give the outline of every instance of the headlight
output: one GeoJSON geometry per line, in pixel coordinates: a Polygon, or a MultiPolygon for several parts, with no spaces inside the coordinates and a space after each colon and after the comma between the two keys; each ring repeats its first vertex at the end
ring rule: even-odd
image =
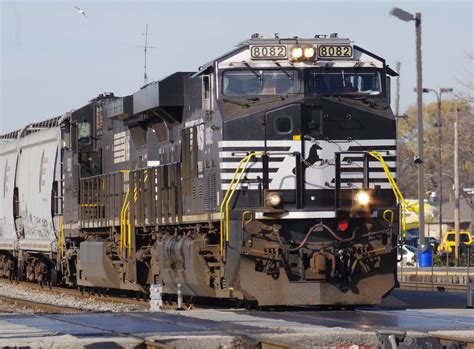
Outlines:
{"type": "Polygon", "coordinates": [[[313,58],[315,55],[315,49],[312,47],[308,47],[304,49],[304,57],[308,59],[313,58]]]}
{"type": "Polygon", "coordinates": [[[296,60],[300,59],[303,55],[303,49],[300,47],[293,47],[291,50],[291,58],[294,60],[296,60]]]}
{"type": "Polygon", "coordinates": [[[370,201],[370,197],[368,193],[364,191],[361,191],[356,194],[355,199],[357,202],[359,204],[363,206],[368,205],[370,201]]]}
{"type": "Polygon", "coordinates": [[[299,46],[295,46],[290,49],[290,59],[294,61],[309,61],[314,60],[314,59],[316,55],[316,51],[314,47],[310,46],[306,46],[301,47],[299,46]]]}
{"type": "Polygon", "coordinates": [[[282,202],[282,198],[280,194],[275,192],[271,192],[267,194],[266,199],[267,203],[271,206],[274,207],[278,207],[282,202]]]}

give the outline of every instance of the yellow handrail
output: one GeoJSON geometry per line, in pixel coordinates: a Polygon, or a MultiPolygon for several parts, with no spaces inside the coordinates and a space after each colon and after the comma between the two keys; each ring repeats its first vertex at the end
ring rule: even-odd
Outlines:
{"type": "Polygon", "coordinates": [[[130,189],[129,187],[128,189],[125,196],[120,215],[120,250],[123,251],[123,249],[126,245],[126,238],[125,240],[127,222],[126,217],[126,213],[125,213],[129,205],[129,201],[128,201],[130,189]]]}
{"type": "Polygon", "coordinates": [[[223,212],[225,207],[225,203],[227,199],[230,192],[230,189],[233,184],[237,174],[242,164],[246,159],[248,155],[247,156],[240,160],[239,162],[236,170],[229,186],[221,203],[220,208],[220,253],[222,257],[223,252],[224,242],[224,221],[223,212]]]}
{"type": "Polygon", "coordinates": [[[369,155],[373,157],[380,162],[382,166],[396,198],[400,206],[402,219],[402,237],[405,237],[406,231],[406,218],[405,205],[405,201],[401,192],[387,165],[381,153],[374,151],[369,151],[369,155]]]}
{"type": "Polygon", "coordinates": [[[62,215],[60,218],[59,224],[58,239],[58,248],[60,255],[60,256],[62,259],[65,255],[65,243],[64,228],[63,224],[64,218],[62,215]]]}
{"type": "Polygon", "coordinates": [[[245,211],[242,213],[241,228],[243,229],[245,225],[252,221],[253,219],[253,212],[251,211],[245,211]],[[245,218],[249,213],[250,217],[250,218],[246,220],[245,219],[245,218]]]}
{"type": "Polygon", "coordinates": [[[127,235],[128,239],[127,243],[128,247],[128,254],[129,258],[131,256],[132,244],[132,233],[130,215],[130,210],[128,210],[128,214],[127,217],[128,221],[127,226],[127,235]]]}
{"type": "Polygon", "coordinates": [[[226,209],[225,215],[226,223],[226,227],[225,231],[226,235],[226,241],[230,240],[229,239],[229,204],[238,186],[250,160],[258,154],[254,152],[249,155],[248,156],[240,173],[237,182],[235,182],[234,187],[227,200],[225,209],[226,209]]]}
{"type": "Polygon", "coordinates": [[[237,187],[240,182],[250,160],[254,157],[262,153],[252,152],[239,161],[237,168],[234,173],[233,177],[220,206],[220,252],[221,256],[223,255],[224,245],[224,232],[225,234],[225,241],[229,241],[229,204],[237,187]],[[225,208],[225,214],[223,213],[225,208]]]}
{"type": "MultiPolygon", "coordinates": [[[[132,234],[130,214],[130,204],[129,200],[130,192],[130,187],[127,191],[121,211],[120,216],[120,250],[123,252],[124,247],[128,247],[129,256],[130,256],[132,247],[132,234]]],[[[138,187],[134,187],[133,200],[135,203],[138,199],[138,187]]],[[[146,181],[148,177],[148,171],[144,170],[145,175],[143,181],[146,181]]]]}

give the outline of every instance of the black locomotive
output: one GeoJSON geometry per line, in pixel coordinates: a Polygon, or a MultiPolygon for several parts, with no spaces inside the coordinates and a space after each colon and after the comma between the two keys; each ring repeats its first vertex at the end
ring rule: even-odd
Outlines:
{"type": "Polygon", "coordinates": [[[375,304],[396,285],[396,250],[398,235],[398,209],[395,183],[396,155],[396,121],[390,107],[390,77],[395,75],[382,58],[335,35],[310,38],[263,38],[255,34],[234,49],[193,72],[177,72],[161,80],[146,85],[131,95],[120,98],[108,93],[98,96],[80,109],[2,136],[0,149],[0,274],[6,277],[78,287],[121,289],[147,292],[151,284],[160,284],[165,294],[176,294],[179,283],[184,295],[244,300],[264,305],[375,304]]]}

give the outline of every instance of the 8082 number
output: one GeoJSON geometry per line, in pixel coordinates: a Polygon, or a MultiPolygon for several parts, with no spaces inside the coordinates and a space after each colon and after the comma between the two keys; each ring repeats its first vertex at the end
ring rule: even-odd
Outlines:
{"type": "Polygon", "coordinates": [[[319,46],[318,50],[319,56],[320,57],[352,57],[352,47],[350,46],[329,46],[325,45],[327,46],[319,46]]]}
{"type": "Polygon", "coordinates": [[[272,46],[251,46],[250,49],[251,57],[255,59],[278,58],[286,58],[287,56],[286,50],[286,46],[282,45],[274,45],[272,46]]]}

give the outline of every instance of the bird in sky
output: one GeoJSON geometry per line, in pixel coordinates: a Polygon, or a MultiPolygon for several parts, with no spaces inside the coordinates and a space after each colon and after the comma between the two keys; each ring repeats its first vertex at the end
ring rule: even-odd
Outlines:
{"type": "Polygon", "coordinates": [[[86,18],[87,18],[86,12],[78,7],[76,7],[74,8],[78,10],[77,11],[81,14],[86,18]]]}

